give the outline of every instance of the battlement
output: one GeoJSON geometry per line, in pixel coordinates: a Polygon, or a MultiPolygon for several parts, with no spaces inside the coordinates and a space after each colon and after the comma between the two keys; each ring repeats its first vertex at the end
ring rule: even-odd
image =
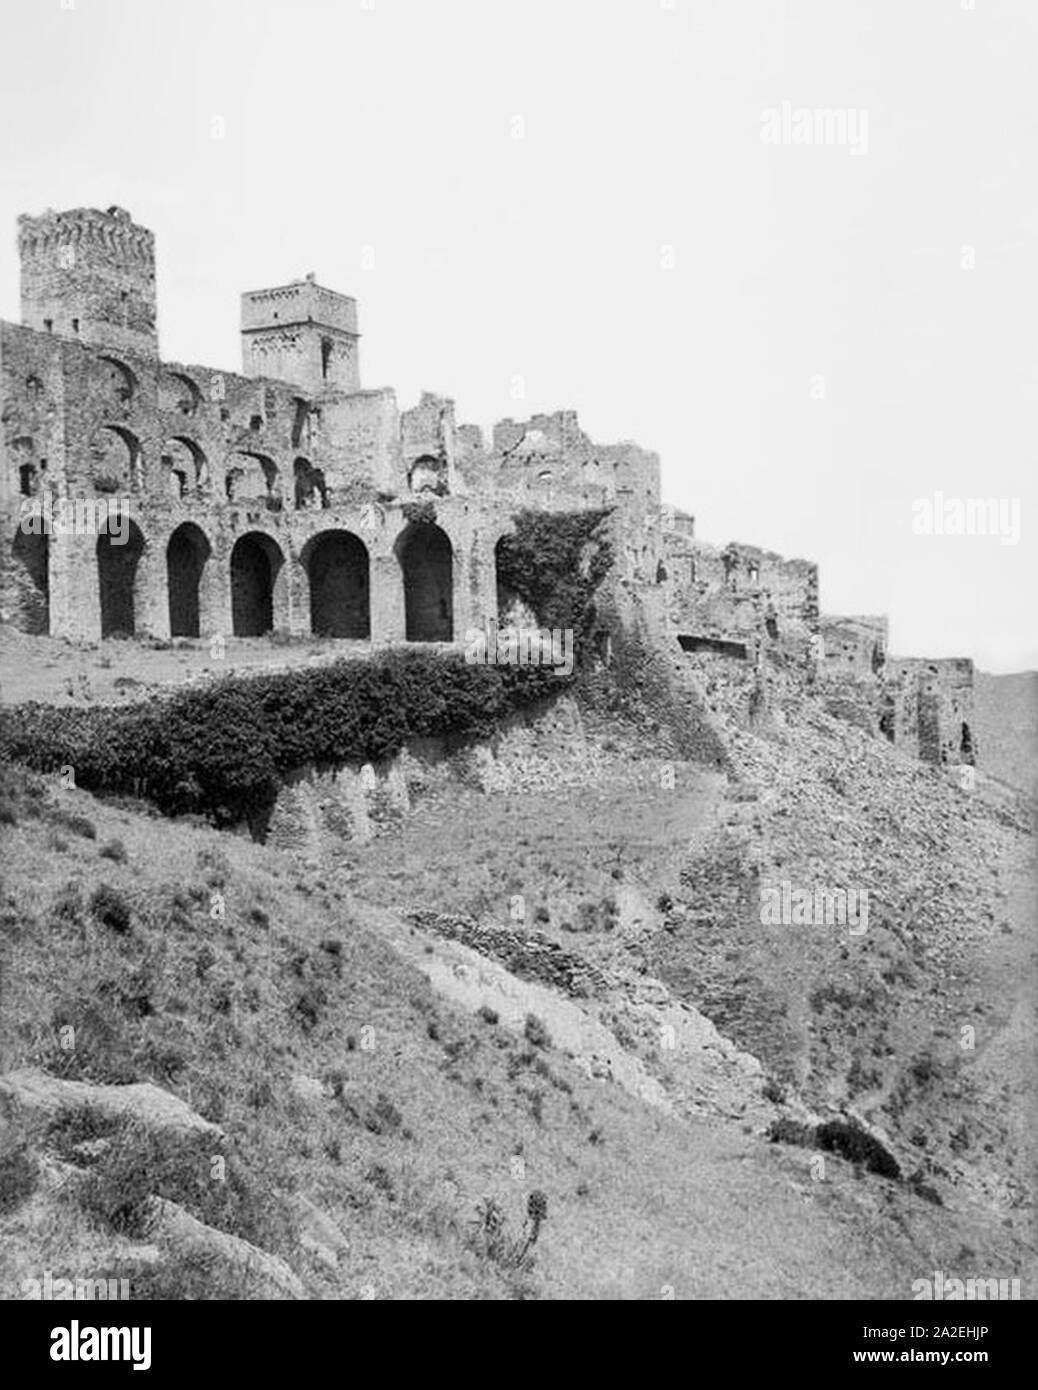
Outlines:
{"type": "Polygon", "coordinates": [[[282,327],[311,324],[358,336],[356,299],[316,284],[315,278],[311,275],[287,285],[243,293],[241,303],[241,327],[243,333],[263,330],[278,326],[282,327]]]}
{"type": "Polygon", "coordinates": [[[243,368],[246,375],[268,377],[291,382],[312,393],[335,392],[353,393],[360,390],[356,299],[319,286],[312,275],[288,285],[247,292],[241,298],[241,321],[243,368]]]}
{"type": "Polygon", "coordinates": [[[59,211],[49,209],[39,216],[24,214],[18,217],[18,250],[23,258],[49,254],[65,246],[84,246],[92,243],[109,253],[114,260],[123,261],[136,260],[153,268],[155,263],[154,233],[133,221],[128,210],[113,206],[105,211],[87,208],[59,211]]]}
{"type": "Polygon", "coordinates": [[[104,211],[88,208],[21,216],[18,220],[18,246],[21,264],[21,322],[31,328],[80,341],[89,346],[127,351],[149,357],[157,356],[155,249],[153,232],[134,223],[129,212],[117,206],[104,211]]]}

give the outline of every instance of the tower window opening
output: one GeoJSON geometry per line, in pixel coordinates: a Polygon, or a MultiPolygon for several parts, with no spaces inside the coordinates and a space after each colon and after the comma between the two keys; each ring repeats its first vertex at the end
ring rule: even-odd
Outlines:
{"type": "Polygon", "coordinates": [[[326,380],[328,375],[332,352],[332,341],[327,338],[322,338],[321,343],[321,360],[322,378],[326,380]]]}
{"type": "Polygon", "coordinates": [[[44,324],[46,331],[51,332],[53,329],[53,319],[49,318],[44,320],[44,324]]]}

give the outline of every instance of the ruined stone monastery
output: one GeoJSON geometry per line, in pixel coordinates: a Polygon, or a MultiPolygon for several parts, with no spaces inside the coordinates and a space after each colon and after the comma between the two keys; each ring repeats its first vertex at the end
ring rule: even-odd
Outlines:
{"type": "Polygon", "coordinates": [[[496,424],[488,441],[478,426],[455,422],[453,401],[431,394],[401,411],[391,388],[361,388],[356,301],[306,279],[241,296],[242,374],[161,360],[157,334],[154,236],[122,209],[53,211],[19,218],[22,324],[0,323],[0,504],[4,526],[0,568],[0,620],[29,632],[87,642],[122,634],[164,638],[314,634],[361,643],[460,642],[509,606],[496,581],[495,550],[519,510],[610,509],[619,582],[648,618],[656,636],[693,660],[777,667],[856,692],[856,717],[933,763],[971,763],[972,662],[891,659],[884,618],[821,618],[816,565],[739,543],[720,549],[695,539],[693,519],[661,505],[659,457],[632,443],[595,444],[570,411],[496,424]],[[90,520],[118,498],[130,509],[127,536],[90,531],[90,520]],[[60,509],[83,523],[63,528],[41,524],[60,509]]]}

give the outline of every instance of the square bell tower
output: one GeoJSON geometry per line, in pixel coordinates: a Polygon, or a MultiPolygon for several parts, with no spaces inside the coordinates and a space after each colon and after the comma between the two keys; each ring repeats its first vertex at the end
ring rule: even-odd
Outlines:
{"type": "Polygon", "coordinates": [[[285,286],[243,293],[241,326],[244,375],[252,377],[267,377],[290,383],[313,395],[329,392],[355,393],[360,389],[356,300],[317,285],[313,274],[285,286]]]}

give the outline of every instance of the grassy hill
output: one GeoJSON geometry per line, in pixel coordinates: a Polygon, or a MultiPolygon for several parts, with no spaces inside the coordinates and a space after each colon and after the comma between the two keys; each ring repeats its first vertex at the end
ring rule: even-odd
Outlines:
{"type": "Polygon", "coordinates": [[[982,766],[993,775],[1033,795],[1038,785],[1038,673],[1028,672],[996,676],[978,671],[975,684],[975,722],[982,766]]]}
{"type": "MultiPolygon", "coordinates": [[[[292,853],[186,818],[166,820],[132,799],[102,801],[16,768],[4,770],[0,816],[5,871],[0,931],[0,1296],[11,1298],[41,1272],[129,1278],[133,1297],[414,1298],[911,1298],[911,1282],[935,1271],[1016,1275],[1032,1267],[1030,1140],[1023,1123],[1034,1088],[1027,1006],[1035,968],[1026,825],[1019,805],[981,789],[974,797],[835,719],[777,696],[769,720],[747,725],[735,697],[713,702],[729,771],[678,757],[656,715],[611,712],[602,701],[534,714],[490,741],[410,767],[410,805],[369,841],[345,840],[320,858],[292,853]],[[866,936],[761,926],[758,887],[772,877],[868,886],[874,907],[866,936]],[[899,1179],[878,1175],[870,1146],[845,1143],[851,1111],[898,1161],[899,1179]],[[113,1099],[144,1083],[139,1112],[113,1112],[113,1099]],[[171,1139],[163,1106],[182,1103],[171,1139]],[[977,1031],[972,1051],[958,1047],[964,1024],[977,1031]],[[823,1142],[838,1116],[840,1142],[823,1142]]],[[[713,680],[680,676],[673,699],[706,699],[713,680]]]]}

